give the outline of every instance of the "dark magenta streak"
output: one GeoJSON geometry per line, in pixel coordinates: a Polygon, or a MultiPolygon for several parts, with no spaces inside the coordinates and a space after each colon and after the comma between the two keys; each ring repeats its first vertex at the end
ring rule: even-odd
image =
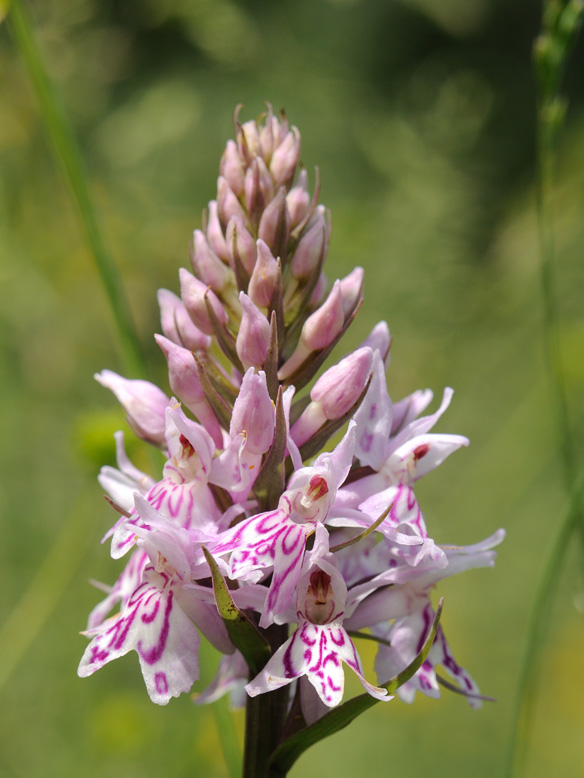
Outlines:
{"type": "Polygon", "coordinates": [[[425,606],[423,613],[423,628],[419,638],[416,650],[416,654],[419,654],[423,646],[427,636],[429,630],[429,626],[431,622],[430,614],[430,610],[429,606],[425,606]]]}
{"type": "Polygon", "coordinates": [[[159,636],[158,643],[150,649],[146,651],[142,651],[142,641],[138,641],[137,649],[140,655],[148,664],[153,665],[159,660],[163,653],[167,642],[170,626],[170,615],[173,605],[173,593],[172,589],[168,594],[162,628],[159,636]]]}
{"type": "Polygon", "coordinates": [[[284,673],[286,678],[293,678],[297,677],[300,673],[300,671],[295,670],[292,660],[292,650],[295,642],[298,636],[298,632],[296,632],[293,637],[288,647],[284,653],[283,658],[284,673]]]}
{"type": "MultiPolygon", "coordinates": [[[[147,612],[142,613],[141,619],[143,623],[152,623],[156,617],[160,606],[160,598],[159,596],[154,605],[154,607],[151,613],[145,613],[147,612]]],[[[145,603],[145,605],[149,603],[145,603]]]]}

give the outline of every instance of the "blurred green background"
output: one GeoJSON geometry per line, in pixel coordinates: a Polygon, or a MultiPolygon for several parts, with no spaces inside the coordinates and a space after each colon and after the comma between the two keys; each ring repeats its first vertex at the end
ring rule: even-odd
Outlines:
{"type": "MultiPolygon", "coordinates": [[[[152,378],[166,388],[165,363],[151,336],[159,328],[155,292],[162,286],[178,291],[177,267],[188,264],[188,242],[215,190],[218,161],[232,130],[232,108],[243,101],[246,120],[262,112],[265,99],[285,109],[302,134],[304,165],[322,169],[322,202],[332,209],[334,228],[327,275],[341,278],[357,263],[366,268],[365,305],[345,347],[355,346],[378,319],[388,320],[394,339],[388,385],[395,400],[417,388],[454,386],[456,398],[438,429],[469,435],[472,444],[419,484],[419,498],[432,535],[441,543],[473,543],[503,525],[509,531],[494,570],[475,570],[439,587],[445,598],[444,625],[455,655],[496,702],[473,713],[463,698],[444,692],[440,702],[418,697],[411,707],[396,701],[375,708],[342,733],[312,749],[292,770],[291,776],[470,776],[503,776],[515,697],[535,586],[567,507],[542,346],[542,311],[534,204],[534,101],[529,50],[539,27],[540,5],[532,0],[191,0],[48,0],[31,4],[38,39],[78,137],[107,238],[123,277],[152,378]]],[[[213,709],[195,707],[187,694],[160,709],[149,702],[134,653],[82,682],[75,672],[87,639],[78,635],[99,595],[87,578],[113,582],[121,568],[98,542],[113,520],[95,479],[99,466],[113,460],[113,432],[125,424],[113,398],[92,380],[103,367],[124,372],[107,303],[82,235],[67,187],[49,148],[35,96],[5,21],[0,28],[0,453],[1,566],[0,611],[0,775],[17,778],[226,776],[213,709]]],[[[583,775],[584,594],[580,548],[569,550],[546,642],[526,776],[583,775]]],[[[566,84],[571,109],[562,144],[555,206],[561,328],[572,422],[580,441],[584,430],[584,219],[584,51],[581,43],[572,57],[566,84]]],[[[137,463],[149,468],[147,453],[137,444],[130,450],[137,463]]],[[[203,674],[209,680],[217,658],[204,651],[203,674]]]]}

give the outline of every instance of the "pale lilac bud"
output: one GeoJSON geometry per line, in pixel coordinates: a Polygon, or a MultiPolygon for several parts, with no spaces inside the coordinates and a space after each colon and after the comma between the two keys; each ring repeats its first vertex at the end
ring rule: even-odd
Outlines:
{"type": "Polygon", "coordinates": [[[139,379],[126,379],[110,370],[104,370],[94,376],[99,383],[113,392],[125,411],[128,422],[136,435],[142,439],[158,445],[163,445],[165,440],[165,412],[169,399],[164,392],[152,383],[139,379]]]}
{"type": "Polygon", "coordinates": [[[226,233],[226,237],[227,251],[230,265],[234,270],[236,261],[241,263],[249,275],[252,273],[256,262],[257,254],[256,242],[242,220],[235,215],[230,220],[227,226],[226,233]]]}
{"type": "Polygon", "coordinates": [[[278,263],[263,240],[257,240],[257,260],[249,283],[248,292],[250,298],[254,304],[260,308],[267,308],[270,306],[278,278],[278,263]]]}
{"type": "Polygon", "coordinates": [[[274,195],[274,187],[272,179],[264,161],[262,157],[255,157],[245,174],[245,181],[244,185],[246,204],[250,214],[259,213],[264,209],[265,205],[273,199],[274,195]]]}
{"type": "Polygon", "coordinates": [[[185,269],[181,267],[179,274],[181,289],[181,296],[188,312],[196,326],[206,334],[213,335],[214,330],[209,317],[206,302],[207,298],[221,326],[226,326],[228,319],[227,313],[212,290],[185,269]]]}
{"type": "Polygon", "coordinates": [[[213,200],[209,202],[208,207],[209,211],[208,216],[208,222],[206,228],[206,236],[211,247],[217,256],[226,261],[228,258],[225,240],[219,218],[217,202],[213,200]]]}
{"type": "Polygon", "coordinates": [[[264,125],[260,131],[260,141],[262,148],[264,159],[269,160],[275,148],[280,142],[280,125],[273,112],[272,107],[268,102],[268,112],[264,125]]]}
{"type": "Polygon", "coordinates": [[[311,400],[321,403],[326,418],[332,420],[344,416],[357,401],[364,390],[371,372],[373,353],[371,348],[366,347],[358,349],[327,370],[316,382],[310,394],[311,400]]]}
{"type": "Polygon", "coordinates": [[[211,338],[196,327],[189,315],[184,304],[180,298],[171,291],[159,288],[157,297],[161,313],[161,325],[164,335],[172,341],[192,351],[207,350],[211,344],[211,338]]]}
{"type": "Polygon", "coordinates": [[[367,338],[362,342],[361,346],[363,347],[367,346],[380,352],[382,359],[387,367],[389,359],[391,344],[391,337],[389,327],[385,321],[382,321],[375,325],[367,338]]]}
{"type": "Polygon", "coordinates": [[[245,431],[247,439],[246,448],[250,453],[263,454],[269,449],[273,441],[275,421],[274,405],[268,393],[265,373],[261,371],[256,374],[251,366],[244,375],[238,397],[234,405],[230,428],[230,434],[232,438],[245,431]]]}
{"type": "Polygon", "coordinates": [[[227,181],[231,189],[237,197],[242,197],[244,190],[244,168],[235,141],[229,140],[226,145],[220,164],[220,173],[227,181]]]}
{"type": "Polygon", "coordinates": [[[294,352],[281,368],[278,373],[279,380],[283,381],[293,374],[302,364],[311,352],[324,349],[335,339],[342,329],[344,322],[340,281],[336,280],[330,293],[324,304],[308,317],[303,326],[298,344],[294,352]]]}
{"type": "Polygon", "coordinates": [[[292,428],[291,434],[294,441],[300,447],[327,421],[338,419],[345,415],[354,405],[364,391],[371,373],[373,353],[370,348],[360,348],[343,359],[324,373],[318,380],[310,393],[311,401],[292,428]]]}
{"type": "Polygon", "coordinates": [[[204,283],[209,286],[216,292],[220,292],[226,288],[233,279],[232,273],[210,247],[204,234],[199,230],[194,230],[193,241],[191,255],[191,262],[196,276],[204,283]]]}
{"type": "Polygon", "coordinates": [[[237,197],[231,189],[226,179],[222,175],[218,179],[217,204],[220,223],[223,227],[226,226],[232,216],[237,216],[242,219],[245,219],[245,213],[237,197]]]}
{"type": "Polygon", "coordinates": [[[343,313],[345,318],[354,310],[355,306],[362,295],[364,274],[363,267],[356,267],[353,271],[340,281],[341,288],[343,313]]]}
{"type": "Polygon", "coordinates": [[[311,295],[309,302],[309,309],[314,310],[322,304],[326,297],[327,291],[329,287],[328,281],[326,275],[322,272],[321,272],[311,295]]]}
{"type": "Polygon", "coordinates": [[[323,214],[319,214],[319,218],[315,222],[309,230],[305,232],[298,244],[290,263],[291,272],[293,277],[300,281],[307,281],[322,264],[328,248],[328,244],[326,230],[326,226],[323,214]]]}
{"type": "Polygon", "coordinates": [[[189,409],[193,410],[193,407],[205,400],[205,394],[200,381],[197,364],[191,351],[187,349],[177,345],[162,335],[155,334],[155,340],[163,352],[168,364],[169,376],[169,384],[172,391],[189,409]]]}
{"type": "Polygon", "coordinates": [[[290,216],[290,224],[291,230],[300,223],[307,213],[311,199],[308,190],[308,176],[306,170],[302,169],[299,174],[296,185],[290,189],[286,197],[287,205],[290,216]]]}
{"type": "Polygon", "coordinates": [[[241,152],[241,144],[244,142],[252,157],[255,155],[260,155],[262,151],[260,137],[257,124],[253,119],[244,123],[241,127],[245,140],[238,138],[240,142],[240,154],[241,152]]]}
{"type": "Polygon", "coordinates": [[[278,147],[273,152],[270,163],[270,170],[276,187],[288,184],[293,177],[297,165],[300,157],[301,145],[300,133],[296,127],[292,127],[278,147]]]}
{"type": "Polygon", "coordinates": [[[287,121],[283,129],[278,120],[273,114],[272,106],[268,103],[268,110],[264,125],[260,131],[260,139],[262,154],[265,160],[269,161],[275,148],[279,145],[286,134],[287,130],[287,121]]]}
{"type": "Polygon", "coordinates": [[[198,365],[191,352],[175,344],[163,336],[156,334],[155,338],[167,361],[169,376],[169,384],[172,391],[181,401],[199,420],[212,437],[218,447],[222,448],[222,438],[220,426],[208,403],[200,381],[198,365]]]}
{"type": "Polygon", "coordinates": [[[344,321],[341,283],[337,279],[327,299],[306,321],[302,329],[301,338],[310,349],[316,351],[327,347],[341,331],[344,321]]]}
{"type": "Polygon", "coordinates": [[[280,188],[277,194],[267,206],[262,214],[258,230],[258,237],[263,240],[268,245],[275,256],[282,256],[285,250],[289,234],[289,215],[287,210],[285,192],[284,188],[280,188]]]}
{"type": "Polygon", "coordinates": [[[242,309],[242,318],[236,341],[236,351],[245,369],[251,367],[260,368],[265,363],[270,337],[270,326],[267,319],[258,309],[245,293],[241,292],[239,298],[242,309]]]}

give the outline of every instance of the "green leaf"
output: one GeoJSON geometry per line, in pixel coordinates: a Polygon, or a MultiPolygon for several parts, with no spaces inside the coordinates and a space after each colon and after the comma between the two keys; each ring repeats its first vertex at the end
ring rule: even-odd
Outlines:
{"type": "MultiPolygon", "coordinates": [[[[378,703],[377,699],[366,693],[354,698],[333,709],[316,722],[284,741],[273,754],[269,761],[268,774],[269,778],[280,778],[286,775],[296,760],[311,746],[323,739],[339,731],[348,725],[359,715],[378,703]]],[[[381,686],[392,693],[412,677],[424,662],[434,642],[442,610],[443,600],[441,599],[437,608],[433,624],[421,650],[414,660],[397,676],[381,686]]]]}
{"type": "Polygon", "coordinates": [[[235,604],[223,576],[220,571],[216,561],[204,545],[202,549],[211,571],[214,593],[218,611],[226,626],[230,639],[243,656],[247,663],[253,677],[264,667],[270,656],[270,650],[267,642],[258,629],[242,611],[235,604]]]}

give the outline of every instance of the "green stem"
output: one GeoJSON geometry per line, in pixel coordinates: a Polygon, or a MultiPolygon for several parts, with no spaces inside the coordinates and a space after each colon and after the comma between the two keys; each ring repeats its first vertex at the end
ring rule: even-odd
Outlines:
{"type": "MultiPolygon", "coordinates": [[[[267,778],[269,758],[279,745],[281,740],[288,709],[289,687],[285,686],[280,689],[252,697],[248,696],[246,701],[244,754],[242,778],[267,778]]],[[[274,625],[266,631],[266,635],[274,650],[287,640],[287,625],[278,626],[274,625]]]]}
{"type": "Polygon", "coordinates": [[[525,765],[525,758],[533,716],[533,704],[536,692],[536,680],[539,676],[541,653],[549,623],[552,602],[558,583],[566,551],[576,527],[580,524],[584,501],[584,474],[574,490],[574,495],[568,512],[564,519],[539,584],[529,626],[516,704],[507,774],[510,778],[521,773],[525,765]]]}
{"type": "Polygon", "coordinates": [[[540,252],[540,274],[544,316],[544,333],[545,355],[550,380],[560,448],[562,455],[565,480],[569,494],[573,493],[576,463],[574,442],[571,430],[561,348],[554,259],[555,243],[553,224],[553,204],[554,174],[557,140],[557,130],[552,116],[554,103],[554,98],[543,98],[540,103],[538,113],[538,161],[537,211],[540,252]]]}
{"type": "Polygon", "coordinates": [[[144,367],[138,340],[130,315],[130,311],[116,265],[102,238],[102,232],[86,181],[87,177],[74,134],[68,122],[56,88],[49,76],[39,47],[34,35],[28,10],[22,0],[12,0],[8,18],[13,37],[35,90],[45,124],[55,155],[59,162],[74,199],[85,240],[95,262],[109,301],[118,333],[123,357],[128,370],[137,375],[144,375],[144,367]]]}
{"type": "Polygon", "coordinates": [[[537,209],[540,257],[540,273],[543,307],[544,347],[564,474],[565,485],[570,498],[570,509],[562,525],[537,589],[522,666],[512,733],[507,776],[519,775],[524,768],[526,749],[531,729],[541,658],[552,602],[558,583],[566,553],[575,530],[579,530],[583,541],[584,479],[578,485],[576,479],[576,447],[571,428],[561,349],[554,256],[555,248],[553,210],[554,178],[558,138],[565,112],[565,105],[558,93],[568,52],[578,32],[583,8],[581,0],[558,1],[544,0],[542,33],[534,45],[534,63],[538,86],[537,125],[537,209]]]}

